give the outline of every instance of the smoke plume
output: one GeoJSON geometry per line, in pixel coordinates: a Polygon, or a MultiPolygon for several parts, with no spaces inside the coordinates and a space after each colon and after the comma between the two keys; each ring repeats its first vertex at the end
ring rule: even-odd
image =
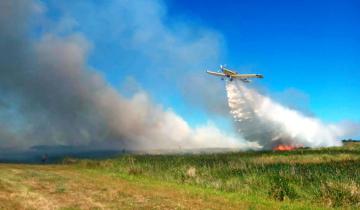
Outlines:
{"type": "Polygon", "coordinates": [[[259,143],[265,149],[270,149],[280,144],[296,146],[318,147],[327,146],[334,146],[341,145],[341,141],[339,141],[339,136],[343,135],[344,131],[339,127],[334,125],[327,125],[315,118],[305,116],[299,112],[285,107],[275,102],[270,98],[260,94],[255,90],[247,87],[239,82],[228,82],[226,86],[228,98],[228,102],[230,109],[239,131],[246,140],[259,143]]]}
{"type": "MultiPolygon", "coordinates": [[[[91,145],[97,148],[103,147],[116,149],[162,149],[216,147],[234,147],[249,148],[248,144],[224,133],[211,123],[193,128],[181,117],[169,108],[165,108],[153,101],[146,91],[139,91],[130,97],[124,97],[114,88],[104,78],[97,70],[88,65],[88,59],[90,51],[93,47],[83,34],[69,31],[65,34],[59,34],[53,31],[43,32],[39,29],[35,31],[30,20],[37,16],[41,19],[46,19],[43,14],[45,9],[37,1],[19,0],[2,0],[0,4],[0,148],[28,148],[35,145],[91,145]]],[[[201,49],[203,44],[209,44],[201,40],[190,45],[190,49],[201,49]]],[[[186,43],[182,43],[182,50],[186,49],[186,43]]],[[[172,41],[176,42],[176,36],[172,41]]],[[[135,8],[129,7],[131,11],[135,8]]]]}

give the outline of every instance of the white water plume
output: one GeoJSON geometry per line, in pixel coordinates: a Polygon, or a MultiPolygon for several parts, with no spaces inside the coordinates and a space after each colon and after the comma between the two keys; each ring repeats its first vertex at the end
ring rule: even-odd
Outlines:
{"type": "Polygon", "coordinates": [[[226,87],[230,111],[236,123],[236,127],[246,140],[259,143],[265,149],[270,149],[280,144],[284,144],[296,146],[317,147],[342,145],[338,138],[344,132],[337,126],[324,124],[318,119],[306,116],[299,112],[283,106],[270,98],[259,93],[255,90],[247,87],[239,82],[228,82],[226,87]]]}

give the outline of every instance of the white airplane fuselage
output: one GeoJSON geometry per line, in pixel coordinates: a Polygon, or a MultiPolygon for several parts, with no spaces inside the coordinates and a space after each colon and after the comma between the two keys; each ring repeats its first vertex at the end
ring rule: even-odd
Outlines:
{"type": "Polygon", "coordinates": [[[225,77],[226,78],[230,81],[233,81],[233,79],[238,79],[244,82],[248,83],[250,82],[249,78],[263,78],[263,75],[259,74],[240,74],[233,70],[231,70],[221,65],[220,68],[221,72],[205,71],[209,74],[215,76],[219,76],[223,81],[225,77]]]}

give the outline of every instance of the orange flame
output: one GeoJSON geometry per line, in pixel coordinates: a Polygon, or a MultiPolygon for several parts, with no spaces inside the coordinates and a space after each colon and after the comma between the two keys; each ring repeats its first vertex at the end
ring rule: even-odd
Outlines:
{"type": "Polygon", "coordinates": [[[276,146],[272,149],[275,151],[288,151],[293,150],[299,148],[299,146],[287,145],[280,144],[276,146]]]}

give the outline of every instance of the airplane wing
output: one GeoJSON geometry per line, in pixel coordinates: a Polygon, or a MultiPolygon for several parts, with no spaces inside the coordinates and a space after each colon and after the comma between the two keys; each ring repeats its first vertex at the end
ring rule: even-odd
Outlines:
{"type": "Polygon", "coordinates": [[[227,76],[223,73],[210,71],[206,71],[208,74],[221,77],[227,76]]]}
{"type": "Polygon", "coordinates": [[[231,77],[236,78],[242,79],[255,78],[263,78],[263,75],[259,74],[236,74],[238,75],[234,75],[231,77]]]}

